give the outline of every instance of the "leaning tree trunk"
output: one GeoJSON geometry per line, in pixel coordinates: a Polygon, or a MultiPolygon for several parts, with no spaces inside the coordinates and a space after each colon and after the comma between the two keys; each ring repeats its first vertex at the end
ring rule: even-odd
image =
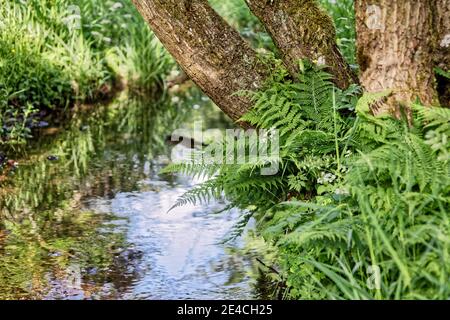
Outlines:
{"type": "Polygon", "coordinates": [[[320,64],[325,64],[329,66],[329,70],[334,77],[336,85],[342,89],[347,88],[350,84],[358,82],[357,77],[346,62],[338,49],[336,42],[336,34],[334,24],[330,16],[319,7],[316,0],[286,0],[282,1],[276,0],[245,0],[251,10],[263,23],[273,39],[282,56],[284,62],[291,74],[294,76],[298,73],[298,63],[299,59],[307,58],[320,64]]]}
{"type": "Polygon", "coordinates": [[[387,104],[389,111],[398,114],[400,105],[406,105],[410,102],[419,99],[424,105],[432,105],[437,104],[437,92],[435,87],[434,64],[435,43],[433,21],[435,14],[432,4],[435,0],[356,0],[355,4],[357,27],[358,62],[360,66],[360,79],[363,86],[368,92],[375,92],[391,89],[394,91],[387,104]]]}
{"type": "Polygon", "coordinates": [[[206,0],[132,0],[137,8],[161,42],[187,74],[226,114],[236,121],[251,108],[251,104],[248,98],[235,95],[238,90],[257,90],[263,82],[266,76],[266,67],[262,65],[253,49],[240,37],[239,33],[232,28],[211,8],[206,0]]]}

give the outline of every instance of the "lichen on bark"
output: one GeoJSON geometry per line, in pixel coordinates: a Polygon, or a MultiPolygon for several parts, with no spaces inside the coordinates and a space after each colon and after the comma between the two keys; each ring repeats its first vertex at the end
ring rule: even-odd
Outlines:
{"type": "Polygon", "coordinates": [[[298,72],[298,61],[305,58],[320,64],[326,64],[334,77],[336,85],[345,90],[352,83],[358,83],[357,77],[340,53],[336,43],[336,32],[332,18],[323,10],[315,0],[275,0],[271,1],[263,0],[245,0],[251,10],[262,22],[266,27],[280,52],[284,62],[294,77],[298,72]]]}

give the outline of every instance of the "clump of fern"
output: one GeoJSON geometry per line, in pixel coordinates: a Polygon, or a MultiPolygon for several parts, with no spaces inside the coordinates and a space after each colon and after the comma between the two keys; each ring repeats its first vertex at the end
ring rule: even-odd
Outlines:
{"type": "Polygon", "coordinates": [[[253,100],[254,108],[242,119],[259,129],[278,129],[280,133],[280,157],[263,162],[238,165],[186,164],[171,166],[166,170],[205,175],[209,180],[188,192],[176,205],[208,201],[214,198],[226,199],[232,206],[244,209],[246,220],[252,215],[257,221],[258,231],[270,245],[278,249],[279,255],[276,267],[286,285],[285,298],[316,299],[324,298],[343,299],[446,299],[450,298],[450,222],[448,212],[450,197],[449,152],[450,114],[449,109],[429,108],[414,104],[412,121],[395,119],[387,115],[373,116],[370,109],[382,102],[389,92],[360,95],[359,87],[351,87],[345,91],[335,88],[325,70],[308,62],[302,62],[300,79],[291,80],[282,66],[271,78],[264,89],[258,92],[244,92],[253,100]],[[271,176],[262,176],[259,169],[276,161],[280,166],[278,173],[271,176]]]}
{"type": "Polygon", "coordinates": [[[447,109],[437,108],[429,109],[414,104],[414,124],[411,128],[406,122],[387,117],[379,118],[370,115],[367,104],[364,112],[360,107],[358,117],[352,130],[354,145],[350,152],[358,152],[359,141],[369,142],[365,147],[366,151],[345,159],[346,172],[341,179],[326,183],[325,192],[308,201],[290,201],[275,206],[265,214],[261,228],[266,239],[277,244],[280,250],[280,262],[283,267],[291,298],[374,299],[449,299],[450,287],[448,280],[450,275],[450,221],[448,213],[450,198],[450,179],[447,137],[449,133],[450,113],[447,109]],[[369,151],[367,145],[373,147],[369,151]]]}
{"type": "MultiPolygon", "coordinates": [[[[308,197],[317,193],[315,186],[316,180],[320,178],[324,172],[335,172],[338,168],[336,160],[336,152],[343,148],[347,140],[345,135],[355,119],[341,116],[342,109],[347,108],[349,99],[359,92],[353,87],[344,92],[336,88],[331,81],[331,76],[322,69],[304,60],[301,64],[302,73],[297,81],[289,80],[287,71],[279,65],[273,76],[267,83],[265,89],[259,92],[240,92],[250,97],[256,106],[241,119],[253,125],[258,129],[280,130],[280,157],[266,159],[266,161],[243,164],[226,165],[185,163],[172,165],[166,168],[165,172],[180,172],[194,176],[200,175],[206,178],[212,178],[215,183],[205,182],[183,196],[176,205],[205,202],[219,195],[237,207],[245,209],[252,206],[268,208],[289,198],[292,193],[299,194],[304,190],[308,197]],[[261,168],[269,166],[275,162],[281,167],[277,175],[263,176],[260,172],[261,168]],[[337,107],[336,100],[342,101],[341,107],[337,107]],[[303,189],[299,181],[305,181],[303,189]]],[[[252,148],[247,142],[246,149],[252,148]]]]}

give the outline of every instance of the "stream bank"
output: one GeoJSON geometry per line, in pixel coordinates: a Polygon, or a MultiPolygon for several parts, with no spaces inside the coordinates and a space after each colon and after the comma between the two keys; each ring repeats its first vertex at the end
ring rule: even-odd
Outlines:
{"type": "Polygon", "coordinates": [[[58,136],[42,136],[27,157],[18,167],[11,182],[2,187],[0,198],[1,207],[0,242],[0,298],[5,299],[249,299],[260,297],[256,283],[250,275],[254,269],[252,259],[242,254],[240,249],[245,245],[243,239],[226,243],[222,241],[238,219],[240,212],[234,209],[217,214],[225,207],[225,203],[213,203],[207,206],[186,206],[167,213],[179,196],[198,182],[184,176],[159,174],[169,162],[173,146],[166,144],[166,137],[178,128],[188,128],[194,120],[202,119],[211,126],[230,125],[205,97],[195,96],[187,100],[167,102],[167,98],[157,102],[122,94],[107,106],[98,106],[90,113],[76,117],[58,136]]]}

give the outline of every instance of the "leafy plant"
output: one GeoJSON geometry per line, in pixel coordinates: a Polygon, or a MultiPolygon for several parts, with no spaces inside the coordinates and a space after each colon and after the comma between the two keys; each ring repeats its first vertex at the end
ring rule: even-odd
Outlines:
{"type": "Polygon", "coordinates": [[[449,150],[448,140],[450,117],[448,110],[441,108],[428,108],[413,104],[413,119],[411,127],[406,120],[399,120],[386,115],[374,117],[370,110],[376,103],[381,103],[389,93],[365,94],[358,100],[359,90],[353,87],[344,92],[335,88],[324,70],[307,62],[301,62],[302,74],[296,82],[289,79],[285,70],[280,67],[263,90],[253,93],[242,93],[251,97],[255,107],[242,118],[257,128],[280,129],[280,160],[281,168],[275,176],[261,176],[259,170],[268,163],[233,165],[178,165],[167,168],[170,173],[178,170],[211,178],[188,193],[175,205],[208,201],[212,198],[224,198],[233,206],[242,208],[257,220],[258,230],[265,241],[278,249],[277,266],[287,287],[285,298],[314,299],[326,298],[339,299],[446,299],[450,298],[449,274],[450,242],[448,208],[450,199],[449,150]]]}

